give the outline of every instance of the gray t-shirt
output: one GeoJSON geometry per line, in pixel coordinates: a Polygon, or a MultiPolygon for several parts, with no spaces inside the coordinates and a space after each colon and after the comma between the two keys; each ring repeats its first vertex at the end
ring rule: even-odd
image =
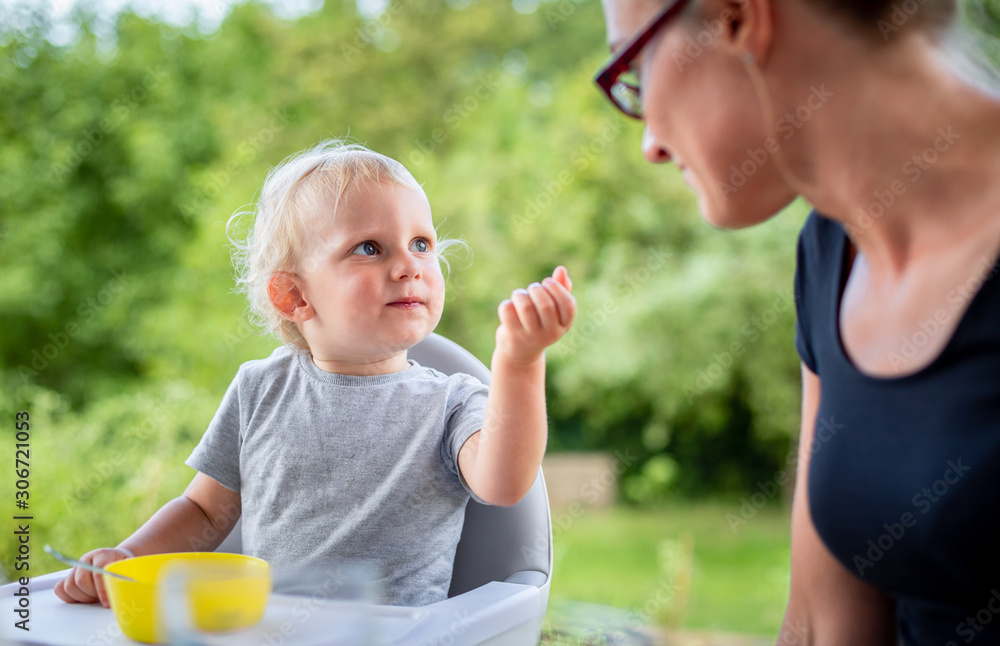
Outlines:
{"type": "Polygon", "coordinates": [[[247,362],[240,367],[209,427],[185,463],[241,495],[243,552],[265,559],[275,568],[330,567],[357,560],[375,562],[384,577],[383,602],[394,605],[425,605],[447,598],[456,548],[463,527],[465,506],[472,492],[460,478],[457,459],[462,444],[483,425],[488,388],[465,373],[449,376],[411,361],[409,368],[397,373],[362,377],[327,373],[315,366],[310,358],[282,346],[266,359],[247,362]]]}

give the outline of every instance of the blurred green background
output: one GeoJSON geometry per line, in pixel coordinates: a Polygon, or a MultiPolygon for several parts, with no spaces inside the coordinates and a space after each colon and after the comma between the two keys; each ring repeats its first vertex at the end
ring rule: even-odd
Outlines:
{"type": "MultiPolygon", "coordinates": [[[[168,22],[127,10],[111,13],[76,3],[56,19],[47,3],[0,4],[0,322],[0,421],[12,464],[15,410],[31,414],[32,575],[62,568],[38,549],[46,541],[71,554],[119,542],[184,487],[194,473],[182,463],[197,442],[240,363],[267,355],[277,342],[257,335],[234,288],[224,225],[231,213],[252,202],[268,167],[327,136],[347,136],[402,161],[425,186],[441,233],[469,241],[472,257],[452,259],[448,304],[439,330],[489,363],[499,300],[564,263],[571,271],[580,308],[573,332],[549,352],[550,451],[630,451],[615,509],[584,513],[557,534],[557,568],[552,597],[641,609],[665,577],[679,594],[649,617],[675,626],[775,633],[787,590],[787,490],[769,485],[794,449],[798,423],[799,371],[793,344],[792,280],[796,235],[808,209],[800,204],[752,231],[722,232],[705,225],[676,168],[649,166],[639,154],[640,125],[616,114],[592,84],[592,73],[606,57],[603,20],[597,0],[517,1],[427,0],[385,3],[331,1],[235,5],[217,17],[168,22]],[[760,513],[746,502],[757,491],[767,494],[760,513]]],[[[14,535],[0,535],[4,568],[12,575],[14,535]]],[[[0,475],[0,499],[13,501],[14,474],[0,475]]]]}

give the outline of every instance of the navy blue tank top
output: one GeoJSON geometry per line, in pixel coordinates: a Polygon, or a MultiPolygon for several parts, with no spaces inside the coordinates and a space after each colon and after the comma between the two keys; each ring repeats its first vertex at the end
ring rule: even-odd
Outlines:
{"type": "MultiPolygon", "coordinates": [[[[796,346],[802,360],[821,379],[821,395],[808,482],[809,507],[818,533],[829,550],[850,573],[895,599],[898,634],[905,646],[945,646],[967,644],[1000,644],[1000,278],[995,277],[1000,266],[988,263],[982,267],[984,281],[955,287],[974,295],[963,316],[956,291],[939,311],[962,317],[943,351],[930,365],[915,373],[893,378],[874,377],[858,371],[845,352],[839,336],[839,306],[848,274],[849,241],[841,224],[813,212],[806,221],[799,238],[795,290],[797,307],[796,346]]],[[[935,321],[928,319],[910,339],[901,339],[899,360],[935,333],[935,321]]]]}

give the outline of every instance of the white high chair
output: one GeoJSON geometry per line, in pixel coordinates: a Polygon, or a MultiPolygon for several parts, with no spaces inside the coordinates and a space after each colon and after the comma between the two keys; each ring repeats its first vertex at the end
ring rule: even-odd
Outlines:
{"type": "MultiPolygon", "coordinates": [[[[377,620],[383,618],[394,625],[380,644],[457,646],[479,644],[494,646],[524,646],[538,643],[548,601],[553,556],[550,512],[543,475],[540,469],[534,484],[520,503],[510,507],[493,507],[470,500],[466,509],[465,523],[456,553],[449,599],[432,605],[416,608],[377,606],[374,613],[377,620]],[[411,618],[412,627],[405,628],[405,618],[411,618]]],[[[447,374],[462,372],[475,376],[487,385],[490,381],[490,372],[475,356],[457,344],[437,334],[432,334],[409,351],[409,359],[447,374]]],[[[239,521],[218,550],[241,553],[241,526],[239,521]]]]}

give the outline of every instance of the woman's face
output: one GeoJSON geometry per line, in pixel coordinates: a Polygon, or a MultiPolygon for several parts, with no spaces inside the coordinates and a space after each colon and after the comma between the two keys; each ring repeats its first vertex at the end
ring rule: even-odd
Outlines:
{"type": "MultiPolygon", "coordinates": [[[[766,220],[796,197],[780,175],[773,159],[784,139],[773,124],[767,126],[740,48],[738,30],[745,26],[740,3],[721,0],[692,1],[676,18],[665,23],[632,64],[640,79],[645,125],[642,147],[644,156],[652,163],[674,162],[679,166],[688,185],[697,194],[700,211],[709,224],[724,228],[743,228],[766,220]]],[[[664,6],[664,0],[604,0],[608,40],[615,52],[635,37],[664,6]]]]}

